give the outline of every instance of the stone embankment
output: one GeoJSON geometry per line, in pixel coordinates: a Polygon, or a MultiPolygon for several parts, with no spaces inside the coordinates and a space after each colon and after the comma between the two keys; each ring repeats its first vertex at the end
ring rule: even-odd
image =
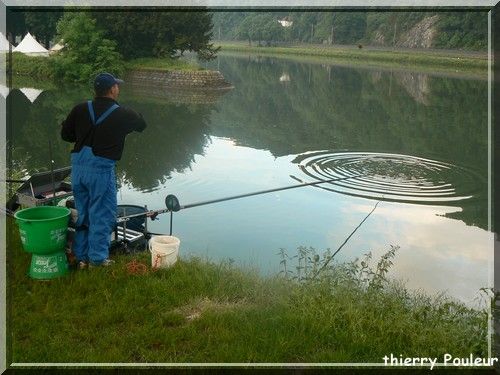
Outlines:
{"type": "Polygon", "coordinates": [[[197,71],[169,71],[161,70],[142,69],[129,72],[125,78],[128,84],[132,84],[135,93],[141,94],[175,103],[196,104],[215,104],[220,97],[234,87],[224,79],[223,75],[218,71],[203,70],[197,71]]]}
{"type": "Polygon", "coordinates": [[[148,87],[154,86],[164,88],[196,89],[213,90],[225,90],[233,88],[231,84],[225,80],[222,74],[218,71],[205,70],[195,71],[172,71],[145,69],[131,71],[127,75],[127,81],[135,86],[148,87]]]}

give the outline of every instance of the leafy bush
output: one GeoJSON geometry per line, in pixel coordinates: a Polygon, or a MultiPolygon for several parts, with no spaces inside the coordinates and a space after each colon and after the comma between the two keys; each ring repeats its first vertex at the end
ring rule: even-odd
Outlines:
{"type": "Polygon", "coordinates": [[[78,82],[89,82],[99,72],[106,71],[116,75],[121,75],[124,70],[124,64],[122,60],[122,56],[116,51],[116,42],[103,38],[103,32],[96,27],[96,22],[86,13],[66,13],[58,23],[57,28],[60,38],[64,39],[65,47],[54,59],[53,62],[54,76],[65,81],[78,82]]]}
{"type": "Polygon", "coordinates": [[[35,78],[50,78],[53,76],[53,72],[51,68],[51,57],[32,56],[28,56],[22,53],[18,52],[14,52],[11,59],[7,58],[7,66],[9,71],[13,72],[13,74],[18,75],[29,76],[35,78]]]}

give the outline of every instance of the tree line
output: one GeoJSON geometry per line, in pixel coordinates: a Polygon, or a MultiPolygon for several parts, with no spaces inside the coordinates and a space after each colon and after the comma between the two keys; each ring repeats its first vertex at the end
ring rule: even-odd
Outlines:
{"type": "Polygon", "coordinates": [[[487,45],[488,24],[486,11],[456,12],[383,12],[351,11],[252,11],[164,10],[135,10],[124,8],[117,10],[90,9],[86,11],[67,9],[7,8],[7,37],[12,43],[16,36],[24,36],[28,31],[47,48],[54,43],[64,39],[65,49],[50,61],[50,75],[57,79],[76,82],[87,82],[95,72],[106,70],[118,75],[124,71],[126,60],[145,57],[164,58],[177,58],[187,51],[195,52],[201,60],[213,59],[219,49],[213,46],[213,40],[246,40],[250,43],[269,45],[284,43],[375,44],[397,46],[402,36],[420,22],[429,17],[438,20],[431,26],[437,30],[432,47],[443,48],[485,49],[487,45]]]}
{"type": "Polygon", "coordinates": [[[90,11],[51,10],[47,11],[18,9],[8,9],[7,20],[7,37],[12,43],[16,36],[24,36],[28,31],[47,48],[62,39],[66,48],[50,62],[54,77],[70,81],[87,81],[88,77],[97,71],[106,70],[116,74],[123,72],[125,61],[136,58],[148,57],[163,58],[175,58],[187,51],[195,52],[201,60],[209,60],[214,58],[218,49],[211,44],[212,34],[212,14],[206,11],[133,11],[123,8],[117,11],[88,10],[90,11]]]}
{"type": "MultiPolygon", "coordinates": [[[[212,35],[212,18],[211,13],[204,11],[134,11],[123,9],[110,11],[90,10],[83,13],[91,20],[95,21],[96,28],[100,30],[105,38],[115,41],[117,45],[117,51],[126,59],[138,57],[155,57],[173,55],[177,52],[193,51],[199,54],[203,58],[211,58],[215,50],[210,43],[212,35]]],[[[51,42],[58,42],[58,24],[66,19],[70,19],[81,13],[70,10],[27,10],[26,9],[9,9],[7,16],[7,34],[12,37],[23,36],[29,31],[34,37],[48,48],[51,42]]]]}
{"type": "Polygon", "coordinates": [[[451,12],[417,12],[387,11],[383,12],[369,11],[305,11],[225,12],[215,12],[213,17],[214,29],[214,38],[221,40],[247,40],[250,44],[275,45],[286,43],[356,44],[378,44],[388,46],[397,45],[402,36],[426,17],[437,16],[437,21],[434,25],[436,32],[432,47],[441,48],[487,49],[488,31],[487,11],[451,12]],[[279,21],[289,21],[283,27],[279,21]]]}

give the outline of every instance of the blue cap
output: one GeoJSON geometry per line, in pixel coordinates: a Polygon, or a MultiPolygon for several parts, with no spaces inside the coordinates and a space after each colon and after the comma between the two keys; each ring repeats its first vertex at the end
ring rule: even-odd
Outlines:
{"type": "Polygon", "coordinates": [[[114,77],[112,74],[104,72],[97,75],[94,81],[94,87],[96,90],[99,89],[106,89],[110,88],[115,84],[120,84],[124,82],[123,80],[114,77]]]}

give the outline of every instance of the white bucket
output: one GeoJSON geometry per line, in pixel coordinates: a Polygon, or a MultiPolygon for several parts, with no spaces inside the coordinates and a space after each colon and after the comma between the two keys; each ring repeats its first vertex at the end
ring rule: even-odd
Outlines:
{"type": "Polygon", "coordinates": [[[171,236],[161,235],[153,236],[149,241],[148,246],[151,253],[151,262],[152,268],[167,268],[171,266],[176,263],[178,256],[180,241],[177,237],[171,236]]]}

